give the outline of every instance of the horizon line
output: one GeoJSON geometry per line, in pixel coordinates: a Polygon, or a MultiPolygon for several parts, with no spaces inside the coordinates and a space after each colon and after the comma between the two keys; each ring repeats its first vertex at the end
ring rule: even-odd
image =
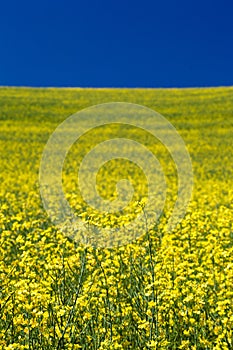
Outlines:
{"type": "Polygon", "coordinates": [[[201,89],[222,88],[233,88],[233,85],[216,85],[196,86],[149,86],[151,87],[145,86],[53,86],[51,85],[47,86],[19,85],[0,85],[0,88],[13,88],[44,89],[201,89]]]}

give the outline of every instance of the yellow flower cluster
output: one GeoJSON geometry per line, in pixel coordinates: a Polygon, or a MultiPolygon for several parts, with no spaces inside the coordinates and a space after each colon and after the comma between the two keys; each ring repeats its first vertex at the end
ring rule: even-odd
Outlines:
{"type": "MultiPolygon", "coordinates": [[[[233,194],[231,185],[232,177],[232,148],[233,88],[197,89],[135,89],[44,89],[0,88],[0,148],[0,206],[0,349],[9,350],[45,350],[60,349],[113,350],[117,349],[142,350],[146,349],[167,350],[179,349],[196,350],[225,350],[233,348],[233,216],[232,212],[233,194]],[[79,109],[95,104],[112,101],[123,101],[141,104],[156,109],[169,119],[178,130],[186,143],[192,159],[194,175],[194,188],[193,197],[184,219],[173,232],[168,233],[165,228],[175,200],[176,178],[173,174],[174,166],[165,151],[161,153],[161,163],[170,182],[164,211],[157,223],[146,232],[136,232],[136,240],[124,246],[103,249],[79,244],[64,236],[51,222],[43,208],[39,194],[38,175],[41,153],[49,135],[62,120],[79,109]]],[[[64,168],[64,188],[70,204],[84,222],[108,226],[125,225],[139,212],[143,210],[146,188],[145,179],[139,169],[132,166],[117,166],[114,162],[104,169],[100,175],[99,192],[106,198],[115,196],[114,185],[119,169],[134,182],[136,189],[132,204],[124,213],[99,216],[81,200],[73,170],[82,157],[74,149],[74,156],[69,155],[64,168]]],[[[104,138],[114,133],[114,128],[106,129],[102,134],[90,135],[84,141],[87,149],[104,138]]],[[[159,153],[160,147],[148,138],[144,140],[152,151],[159,153]]],[[[142,142],[143,134],[137,137],[142,142]]]]}

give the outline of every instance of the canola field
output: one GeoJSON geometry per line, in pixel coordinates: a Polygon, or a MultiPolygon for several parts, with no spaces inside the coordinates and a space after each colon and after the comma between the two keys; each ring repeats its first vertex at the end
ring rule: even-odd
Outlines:
{"type": "MultiPolygon", "coordinates": [[[[151,350],[173,350],[177,349],[198,350],[224,350],[233,349],[233,193],[232,188],[233,170],[232,166],[233,98],[233,87],[223,88],[180,89],[108,89],[0,88],[0,349],[32,350],[75,349],[96,350],[151,350]],[[62,121],[75,112],[96,104],[119,101],[139,104],[157,111],[170,121],[182,137],[190,154],[194,177],[193,194],[184,218],[172,232],[166,232],[166,226],[176,197],[177,183],[175,166],[168,152],[152,138],[146,137],[140,130],[126,131],[125,135],[130,136],[154,152],[163,167],[168,187],[164,211],[154,226],[143,232],[135,232],[136,239],[126,245],[103,248],[80,243],[64,235],[51,221],[42,204],[39,183],[39,171],[42,152],[50,135],[62,121]]],[[[118,177],[129,178],[135,188],[133,203],[126,212],[99,216],[89,208],[82,199],[77,187],[77,170],[86,151],[107,138],[112,138],[117,132],[117,126],[112,125],[81,138],[82,152],[74,145],[64,164],[63,185],[66,197],[77,216],[81,217],[85,224],[100,224],[109,227],[116,225],[127,225],[137,210],[142,212],[146,196],[146,180],[142,171],[126,160],[112,160],[98,174],[99,193],[106,199],[115,198],[115,185],[118,177]]]]}

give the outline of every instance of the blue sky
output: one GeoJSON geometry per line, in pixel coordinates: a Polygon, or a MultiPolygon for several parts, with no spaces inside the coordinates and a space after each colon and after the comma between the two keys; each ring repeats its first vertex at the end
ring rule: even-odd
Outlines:
{"type": "Polygon", "coordinates": [[[0,3],[0,85],[27,86],[70,86],[93,87],[180,87],[233,85],[233,0],[194,0],[159,0],[127,0],[39,0],[5,0],[0,3]]]}

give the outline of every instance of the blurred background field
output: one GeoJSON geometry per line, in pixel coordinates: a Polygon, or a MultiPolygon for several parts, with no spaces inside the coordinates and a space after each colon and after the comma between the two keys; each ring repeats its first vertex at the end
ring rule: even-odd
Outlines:
{"type": "MultiPolygon", "coordinates": [[[[191,349],[231,349],[233,345],[233,270],[232,159],[233,87],[226,88],[150,89],[0,88],[0,240],[0,349],[191,349]],[[38,174],[42,152],[49,136],[62,121],[79,110],[97,104],[117,101],[135,103],[154,109],[170,121],[183,138],[191,157],[194,175],[194,187],[193,196],[185,218],[172,233],[167,234],[165,228],[175,197],[176,182],[173,174],[175,169],[168,154],[161,148],[157,156],[164,168],[169,187],[165,210],[160,221],[147,233],[141,232],[139,239],[126,246],[110,249],[96,249],[79,245],[66,237],[53,226],[42,205],[39,191],[38,174]]],[[[88,222],[90,215],[89,210],[76,194],[75,165],[84,156],[74,152],[65,163],[63,180],[67,198],[74,209],[88,222]]],[[[135,182],[135,186],[142,183],[143,175],[128,164],[128,174],[135,182]]],[[[100,191],[103,195],[115,192],[112,180],[101,182],[100,174],[100,191]]],[[[113,162],[102,174],[105,180],[110,170],[113,179],[117,177],[117,169],[125,169],[113,162]]],[[[86,148],[100,141],[98,132],[83,141],[86,148]]],[[[152,140],[146,139],[147,146],[153,151],[155,146],[152,140]]],[[[138,200],[143,197],[144,187],[140,184],[138,200]]],[[[106,129],[101,138],[111,135],[112,130],[106,129]]],[[[138,134],[139,140],[144,141],[143,136],[138,134]]],[[[118,225],[123,216],[118,216],[118,225]]]]}

